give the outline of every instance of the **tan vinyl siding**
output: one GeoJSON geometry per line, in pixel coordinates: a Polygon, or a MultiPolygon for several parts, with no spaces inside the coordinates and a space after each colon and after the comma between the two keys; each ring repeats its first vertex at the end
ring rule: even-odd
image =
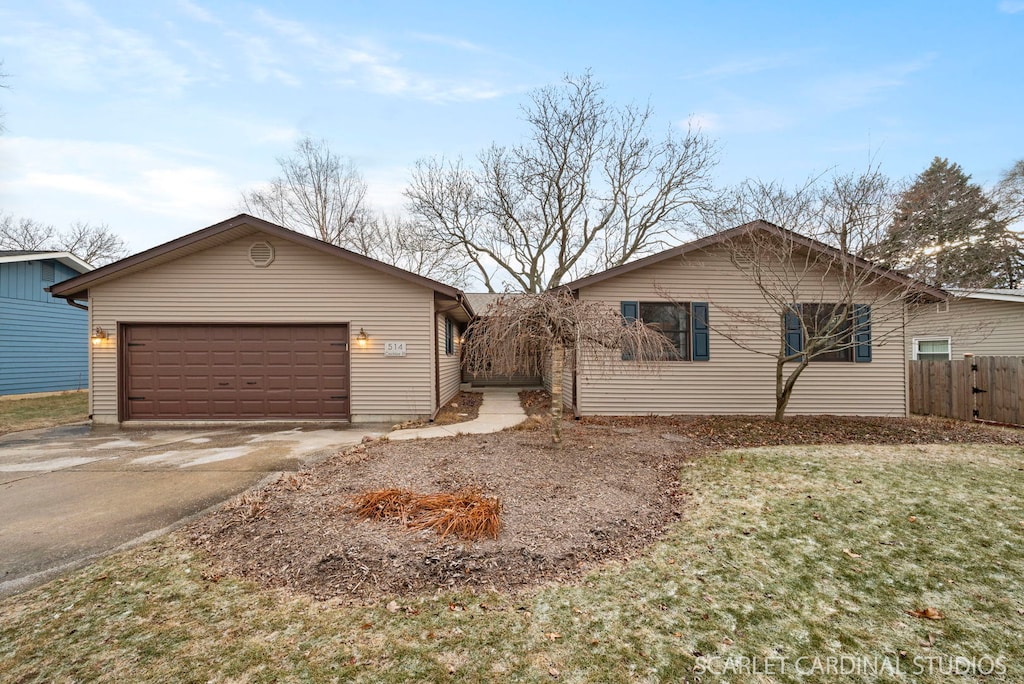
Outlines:
{"type": "Polygon", "coordinates": [[[433,291],[356,263],[325,254],[276,237],[254,234],[93,287],[90,291],[90,326],[101,325],[111,336],[101,347],[91,349],[91,411],[98,422],[117,421],[118,397],[116,337],[118,323],[348,323],[353,339],[362,327],[370,337],[366,347],[351,343],[351,420],[381,420],[428,415],[434,410],[433,341],[433,291]],[[249,262],[248,251],[254,241],[266,239],[276,251],[274,262],[267,268],[256,268],[249,262]],[[406,342],[407,357],[383,357],[384,341],[406,342]]]}
{"type": "Polygon", "coordinates": [[[437,336],[437,353],[439,362],[440,398],[440,405],[442,406],[458,393],[461,381],[461,372],[459,336],[459,325],[453,321],[454,347],[454,353],[450,355],[446,354],[445,314],[436,314],[437,336]]]}
{"type": "Polygon", "coordinates": [[[908,325],[907,338],[907,359],[913,358],[913,339],[918,338],[951,338],[951,355],[953,359],[961,359],[966,351],[978,356],[1015,356],[1024,355],[1024,302],[1014,302],[967,298],[950,299],[948,311],[943,306],[932,304],[925,305],[916,310],[908,325]]]}
{"type": "MultiPolygon", "coordinates": [[[[604,301],[617,311],[621,301],[708,301],[711,327],[727,325],[770,355],[743,350],[713,328],[710,334],[710,360],[702,362],[665,362],[658,371],[642,371],[634,361],[621,361],[620,351],[602,351],[610,366],[606,370],[583,356],[577,379],[577,405],[582,414],[772,414],[775,407],[775,354],[780,338],[752,328],[745,331],[725,311],[759,309],[764,315],[772,315],[758,292],[730,262],[722,248],[713,248],[622,274],[580,290],[583,299],[604,301]]],[[[885,311],[872,310],[873,358],[871,363],[812,363],[799,379],[787,412],[791,414],[833,414],[903,416],[907,414],[902,307],[897,306],[885,311]],[[878,337],[888,336],[880,345],[878,337]]],[[[816,292],[808,301],[827,301],[816,292]]]]}

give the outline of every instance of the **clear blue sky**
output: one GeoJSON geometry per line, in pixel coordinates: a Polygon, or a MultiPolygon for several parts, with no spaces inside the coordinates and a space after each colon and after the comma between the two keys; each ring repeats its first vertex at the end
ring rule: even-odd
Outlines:
{"type": "Polygon", "coordinates": [[[0,92],[6,130],[0,137],[0,210],[65,227],[73,220],[107,223],[137,251],[238,214],[240,192],[275,175],[276,161],[302,135],[326,138],[336,152],[353,158],[369,181],[371,197],[378,208],[399,209],[410,165],[418,158],[437,154],[470,156],[491,142],[513,143],[524,131],[517,112],[529,89],[558,81],[562,73],[591,69],[613,102],[650,102],[658,125],[667,128],[697,121],[721,146],[720,184],[757,176],[795,182],[833,167],[846,171],[864,169],[871,154],[892,177],[913,176],[938,155],[955,161],[985,186],[1024,154],[1024,0],[806,2],[386,2],[212,2],[208,0],[113,2],[0,0],[0,58],[9,88],[0,92]]]}

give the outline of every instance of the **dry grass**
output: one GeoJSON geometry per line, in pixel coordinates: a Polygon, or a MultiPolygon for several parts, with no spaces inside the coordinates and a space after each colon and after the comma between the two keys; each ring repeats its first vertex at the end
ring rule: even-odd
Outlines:
{"type": "Polygon", "coordinates": [[[389,488],[363,492],[356,496],[345,510],[354,513],[357,517],[374,520],[379,520],[387,518],[398,518],[403,524],[407,521],[407,517],[413,494],[405,489],[389,488]]]}
{"type": "Polygon", "coordinates": [[[346,681],[387,684],[411,681],[622,682],[742,682],[746,684],[801,684],[809,682],[944,684],[951,682],[1024,682],[1024,458],[1020,446],[937,445],[775,447],[714,454],[689,462],[679,475],[687,513],[641,556],[629,562],[609,561],[577,583],[553,584],[518,594],[467,590],[406,596],[383,593],[368,605],[344,605],[211,572],[210,558],[174,536],[109,558],[65,578],[0,602],[0,680],[22,682],[205,682],[346,681]],[[945,619],[928,619],[928,607],[945,619]]]}
{"type": "Polygon", "coordinates": [[[437,494],[414,497],[409,526],[414,529],[434,529],[444,538],[451,534],[463,540],[473,541],[485,538],[497,539],[500,529],[500,516],[501,506],[500,499],[493,497],[485,497],[475,490],[465,490],[451,494],[437,494]]]}
{"type": "Polygon", "coordinates": [[[18,399],[6,399],[0,402],[0,434],[32,429],[36,429],[83,421],[88,418],[88,391],[73,391],[48,396],[18,399]]]}
{"type": "Polygon", "coordinates": [[[365,519],[378,520],[396,517],[401,523],[414,530],[433,529],[443,538],[453,535],[468,542],[487,538],[497,539],[500,529],[501,500],[496,497],[486,497],[474,489],[465,489],[457,492],[419,495],[404,489],[390,488],[363,492],[355,497],[345,510],[365,519]]]}

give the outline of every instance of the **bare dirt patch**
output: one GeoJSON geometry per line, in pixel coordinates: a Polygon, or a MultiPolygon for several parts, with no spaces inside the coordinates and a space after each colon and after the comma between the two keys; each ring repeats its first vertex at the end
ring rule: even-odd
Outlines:
{"type": "Polygon", "coordinates": [[[446,404],[441,409],[431,422],[424,420],[415,420],[406,422],[394,427],[397,429],[404,429],[432,425],[447,425],[470,421],[476,419],[479,415],[479,409],[483,401],[483,394],[479,392],[460,391],[446,404]]]}
{"type": "Polygon", "coordinates": [[[797,417],[780,424],[758,417],[728,416],[724,417],[682,417],[594,418],[567,422],[563,450],[554,449],[542,424],[534,420],[532,427],[487,435],[396,443],[378,442],[324,461],[311,470],[289,476],[187,527],[188,538],[212,554],[219,571],[244,576],[271,586],[288,587],[324,599],[363,602],[387,594],[415,593],[468,586],[510,591],[548,581],[575,577],[603,560],[630,557],[660,535],[665,526],[683,513],[677,476],[686,461],[723,448],[795,444],[989,443],[1023,445],[1024,431],[982,426],[948,420],[797,417]],[[427,492],[454,492],[468,487],[501,499],[503,509],[499,539],[466,543],[428,530],[410,531],[397,522],[361,520],[345,509],[357,493],[385,487],[427,492]]]}

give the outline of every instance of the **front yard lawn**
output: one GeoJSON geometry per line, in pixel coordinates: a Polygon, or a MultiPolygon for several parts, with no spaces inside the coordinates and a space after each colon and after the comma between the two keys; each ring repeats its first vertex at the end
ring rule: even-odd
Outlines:
{"type": "MultiPolygon", "coordinates": [[[[349,595],[321,602],[287,585],[287,569],[277,569],[261,583],[223,574],[221,563],[181,533],[107,559],[73,575],[0,603],[0,656],[5,678],[15,681],[439,681],[670,681],[689,682],[914,681],[1024,681],[1024,453],[1018,444],[887,445],[765,446],[705,454],[679,462],[680,516],[653,545],[587,565],[585,574],[515,591],[495,591],[474,584],[450,591],[380,592],[370,602],[354,603],[349,595]]],[[[637,435],[627,422],[608,426],[637,443],[637,435]]],[[[316,543],[319,519],[307,515],[307,535],[316,543]]],[[[993,441],[1019,441],[1016,433],[992,432],[993,441]]],[[[737,430],[720,427],[712,431],[727,443],[737,430]]],[[[528,441],[531,431],[501,433],[528,441]]],[[[432,441],[442,458],[448,441],[432,441]]],[[[672,436],[683,440],[685,429],[675,424],[672,436]]]]}
{"type": "Polygon", "coordinates": [[[54,426],[87,420],[88,414],[88,391],[74,391],[41,397],[18,399],[8,399],[0,400],[0,434],[54,426]]]}

